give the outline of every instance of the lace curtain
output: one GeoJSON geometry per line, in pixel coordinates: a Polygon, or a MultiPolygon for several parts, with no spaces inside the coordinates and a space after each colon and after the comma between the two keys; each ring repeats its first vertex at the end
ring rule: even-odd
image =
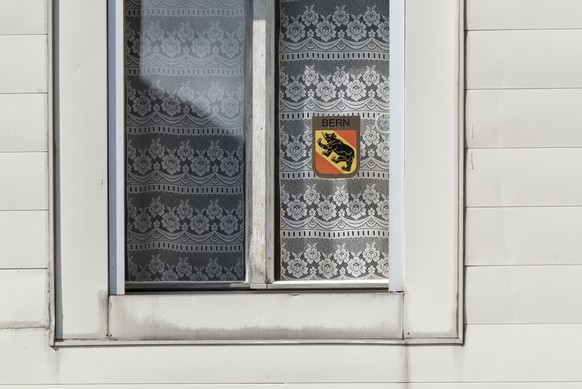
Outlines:
{"type": "Polygon", "coordinates": [[[280,0],[279,63],[279,112],[280,276],[281,280],[357,280],[388,279],[388,168],[389,164],[388,129],[389,90],[388,85],[389,51],[388,1],[367,0],[349,1],[280,0]],[[311,119],[312,115],[359,115],[361,120],[361,135],[360,144],[361,168],[354,178],[324,179],[316,177],[312,169],[312,138],[311,119]]]}
{"type": "Polygon", "coordinates": [[[244,281],[244,172],[245,65],[245,0],[126,0],[126,49],[127,225],[127,281],[139,282],[244,281]]]}

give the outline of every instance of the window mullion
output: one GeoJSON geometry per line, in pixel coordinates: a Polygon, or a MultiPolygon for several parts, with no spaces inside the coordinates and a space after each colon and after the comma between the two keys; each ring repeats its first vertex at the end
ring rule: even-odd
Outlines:
{"type": "Polygon", "coordinates": [[[274,183],[274,173],[273,169],[275,156],[273,148],[274,142],[273,135],[274,89],[273,83],[274,75],[274,4],[271,0],[252,1],[253,22],[252,27],[252,61],[250,74],[252,78],[248,84],[251,85],[251,99],[250,132],[247,158],[250,174],[247,204],[250,204],[248,230],[249,274],[248,278],[253,288],[262,289],[269,282],[273,280],[274,268],[273,250],[274,236],[272,225],[274,218],[274,197],[273,193],[274,183]]]}

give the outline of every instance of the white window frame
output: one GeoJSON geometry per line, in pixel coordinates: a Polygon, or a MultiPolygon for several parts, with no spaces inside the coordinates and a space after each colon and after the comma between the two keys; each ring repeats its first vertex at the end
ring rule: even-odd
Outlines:
{"type": "MultiPolygon", "coordinates": [[[[400,182],[401,196],[391,194],[390,287],[399,293],[376,291],[245,291],[123,295],[123,261],[116,261],[110,270],[107,258],[124,252],[118,211],[107,217],[109,210],[122,207],[122,171],[110,172],[110,189],[121,202],[108,207],[107,167],[108,127],[122,123],[124,114],[110,107],[108,124],[107,85],[114,91],[124,90],[120,79],[107,75],[107,0],[56,0],[55,64],[57,192],[55,210],[57,216],[56,317],[55,337],[59,345],[93,342],[116,344],[126,342],[292,342],[457,343],[462,341],[461,255],[462,207],[462,65],[463,32],[461,0],[405,0],[391,3],[391,55],[405,52],[405,61],[390,63],[391,77],[404,82],[391,82],[391,185],[400,182]],[[394,39],[399,32],[403,35],[406,24],[406,39],[394,39]],[[401,159],[405,164],[394,169],[394,161],[401,159]],[[405,128],[399,138],[394,128],[405,128]]],[[[268,93],[275,80],[272,61],[274,46],[274,12],[272,0],[254,0],[253,5],[253,91],[251,187],[249,257],[253,278],[249,280],[254,289],[267,288],[274,275],[267,265],[273,261],[272,215],[274,209],[272,159],[263,145],[275,143],[270,130],[274,122],[274,98],[268,93]]],[[[121,157],[122,143],[116,138],[110,137],[110,154],[121,157]]],[[[109,56],[113,69],[120,67],[119,57],[109,56]]],[[[118,92],[111,101],[114,106],[122,106],[118,92]]],[[[118,22],[112,30],[123,28],[118,22]]]]}
{"type": "MultiPolygon", "coordinates": [[[[247,204],[246,235],[253,237],[252,230],[265,231],[258,241],[247,242],[245,255],[247,268],[245,282],[184,283],[183,288],[200,289],[261,289],[388,288],[388,280],[314,281],[278,281],[274,273],[276,257],[274,245],[274,229],[269,221],[274,219],[276,199],[271,196],[273,190],[265,190],[277,185],[272,173],[278,158],[268,146],[274,144],[273,133],[266,130],[276,127],[272,115],[274,111],[276,75],[270,73],[269,65],[274,67],[277,55],[274,51],[276,35],[273,30],[275,15],[265,16],[271,23],[253,23],[251,32],[252,40],[248,46],[253,71],[248,78],[249,87],[253,90],[250,105],[253,114],[246,126],[252,129],[247,135],[247,143],[254,148],[247,153],[247,193],[253,193],[253,188],[258,188],[261,194],[249,196],[251,203],[247,204]]],[[[123,0],[108,0],[109,94],[109,151],[110,255],[110,295],[125,295],[125,243],[126,229],[124,217],[125,185],[125,141],[124,54],[125,50],[123,0]]],[[[390,292],[403,292],[403,241],[402,232],[404,139],[401,135],[404,111],[403,100],[403,41],[403,1],[391,1],[390,15],[402,15],[391,19],[394,32],[391,36],[391,57],[397,59],[390,62],[392,101],[390,116],[395,128],[400,130],[391,132],[390,197],[389,197],[391,213],[390,222],[390,292]]],[[[253,14],[265,11],[260,2],[254,2],[253,14]]],[[[165,288],[163,284],[148,283],[144,288],[148,289],[165,288]]],[[[273,8],[266,11],[273,13],[273,8]]]]}

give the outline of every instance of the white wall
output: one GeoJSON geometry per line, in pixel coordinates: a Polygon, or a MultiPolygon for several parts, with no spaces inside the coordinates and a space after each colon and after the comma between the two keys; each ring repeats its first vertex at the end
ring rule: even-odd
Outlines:
{"type": "Polygon", "coordinates": [[[466,142],[467,150],[466,173],[466,284],[468,338],[473,328],[508,335],[517,331],[528,342],[528,355],[516,355],[517,350],[508,350],[508,345],[499,349],[498,378],[516,374],[522,381],[580,381],[579,369],[569,364],[569,360],[582,367],[581,338],[578,334],[582,331],[582,291],[579,284],[582,271],[581,221],[582,211],[582,131],[579,101],[582,90],[582,3],[575,0],[467,0],[467,49],[466,142]]]}
{"type": "MultiPolygon", "coordinates": [[[[0,316],[0,336],[4,337],[7,329],[22,329],[44,331],[48,324],[48,280],[47,271],[49,247],[48,233],[49,229],[47,164],[48,138],[47,96],[48,84],[47,43],[47,17],[46,2],[42,0],[22,0],[16,1],[0,0],[0,316]]],[[[0,346],[1,358],[9,357],[12,351],[0,346]]],[[[0,383],[4,376],[0,374],[0,383]]]]}
{"type": "Polygon", "coordinates": [[[89,347],[49,348],[48,343],[48,219],[47,140],[47,0],[0,0],[0,388],[37,388],[50,389],[68,387],[123,389],[142,387],[157,388],[275,388],[282,382],[293,388],[454,388],[551,388],[570,389],[582,387],[582,113],[582,6],[578,0],[467,0],[467,32],[466,299],[466,345],[460,346],[301,345],[89,347]]]}

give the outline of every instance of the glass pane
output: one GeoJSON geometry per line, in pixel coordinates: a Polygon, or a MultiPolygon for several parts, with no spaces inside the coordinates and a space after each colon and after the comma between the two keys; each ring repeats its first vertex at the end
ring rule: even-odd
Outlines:
{"type": "Polygon", "coordinates": [[[244,154],[246,9],[244,0],[199,1],[195,0],[166,1],[148,0],[127,0],[126,5],[126,42],[127,230],[127,281],[138,282],[187,282],[242,281],[245,277],[244,246],[244,154]]]}
{"type": "Polygon", "coordinates": [[[388,0],[326,0],[280,0],[279,61],[279,204],[280,279],[311,281],[338,280],[386,280],[388,276],[388,188],[389,42],[388,16],[389,4],[388,0]],[[352,141],[338,132],[314,132],[311,121],[313,116],[352,115],[360,118],[360,132],[352,141]],[[326,158],[329,169],[338,173],[330,176],[316,175],[312,161],[322,157],[326,158]],[[359,153],[359,170],[351,176],[353,168],[345,162],[359,153]]]}

